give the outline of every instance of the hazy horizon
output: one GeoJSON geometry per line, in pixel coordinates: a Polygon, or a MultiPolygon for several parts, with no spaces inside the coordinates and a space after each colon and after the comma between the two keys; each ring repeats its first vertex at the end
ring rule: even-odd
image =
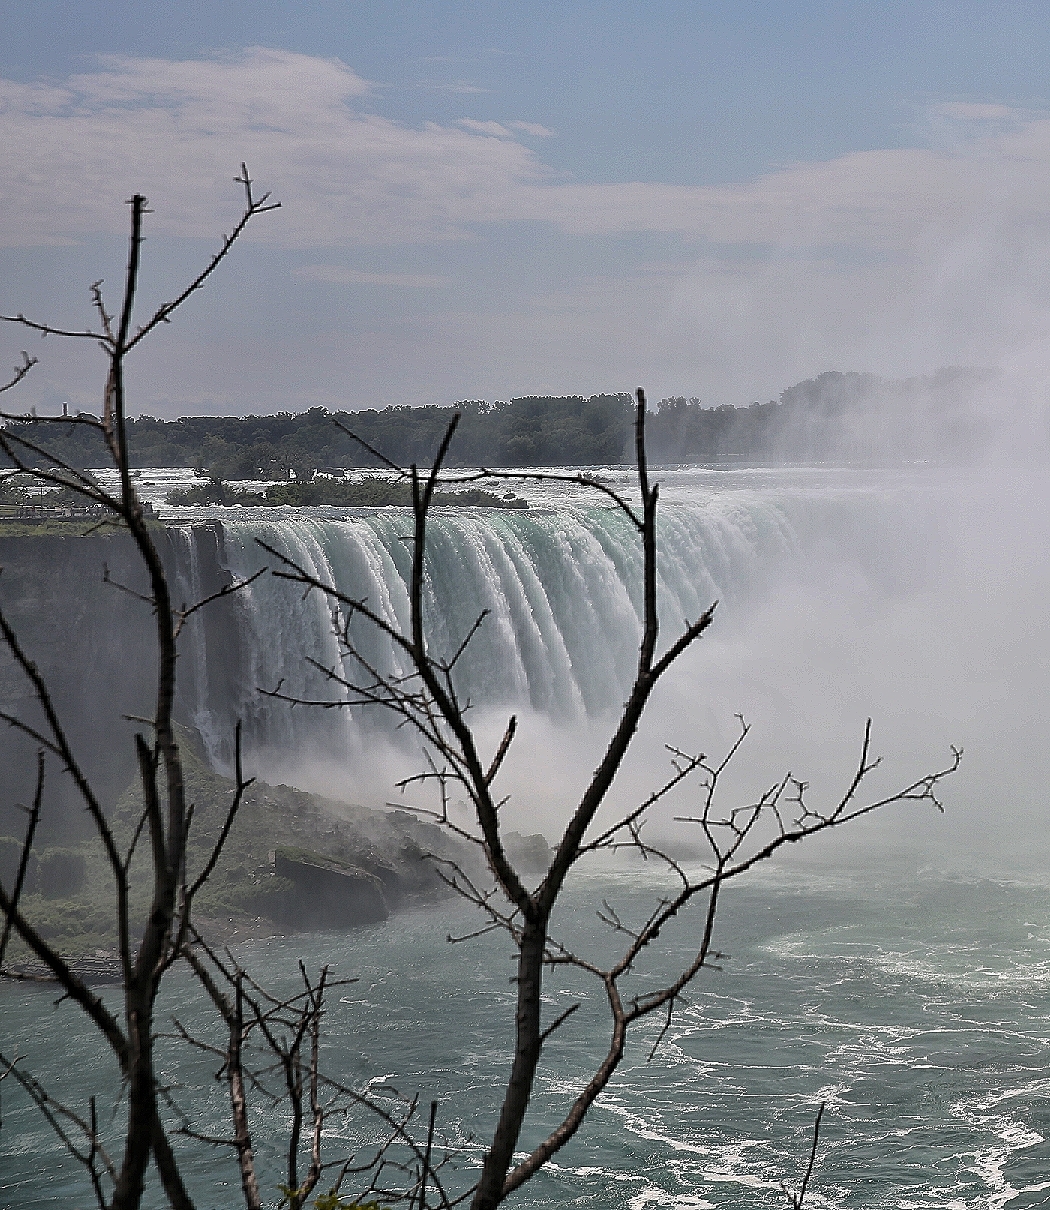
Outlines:
{"type": "MultiPolygon", "coordinates": [[[[1044,182],[1050,173],[1050,115],[1043,72],[1049,35],[1039,10],[1029,5],[827,3],[636,7],[581,2],[541,15],[521,4],[392,4],[379,12],[324,0],[305,11],[279,1],[198,13],[110,2],[69,9],[53,0],[29,8],[0,4],[11,36],[0,53],[5,179],[0,191],[0,309],[79,328],[93,321],[88,286],[102,276],[112,305],[123,274],[128,196],[138,189],[150,198],[141,306],[167,300],[228,232],[241,203],[233,179],[242,160],[283,209],[262,217],[196,302],[128,363],[130,409],[163,417],[454,403],[455,399],[592,393],[646,386],[651,398],[697,395],[712,406],[770,400],[789,385],[835,367],[897,378],[931,373],[944,364],[999,368],[1031,399],[1046,385],[1050,297],[1044,265],[1050,237],[1044,182]]],[[[101,365],[88,341],[47,342],[9,327],[0,355],[44,354],[13,407],[97,406],[101,365]]]]}

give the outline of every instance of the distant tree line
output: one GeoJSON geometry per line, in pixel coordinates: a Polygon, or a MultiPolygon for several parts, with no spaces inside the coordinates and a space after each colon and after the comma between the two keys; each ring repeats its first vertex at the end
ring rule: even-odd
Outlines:
{"type": "MultiPolygon", "coordinates": [[[[426,465],[454,412],[462,413],[452,466],[612,465],[631,460],[631,396],[624,393],[585,396],[516,398],[506,402],[463,401],[452,407],[392,406],[382,410],[331,413],[320,407],[301,413],[243,417],[192,416],[168,422],[146,416],[127,421],[130,458],[133,467],[189,466],[220,480],[310,478],[317,468],[376,467],[380,462],[338,426],[343,425],[395,463],[426,465]]],[[[699,398],[674,397],[661,400],[647,427],[651,459],[657,463],[701,463],[725,460],[817,460],[839,457],[964,457],[989,437],[989,423],[974,402],[988,373],[956,369],[921,378],[891,381],[865,374],[829,372],[785,390],[778,401],[706,408],[699,398]]],[[[95,432],[85,427],[48,425],[46,448],[67,464],[87,467],[103,465],[107,459],[95,432]]],[[[8,424],[32,439],[33,417],[8,424]]]]}

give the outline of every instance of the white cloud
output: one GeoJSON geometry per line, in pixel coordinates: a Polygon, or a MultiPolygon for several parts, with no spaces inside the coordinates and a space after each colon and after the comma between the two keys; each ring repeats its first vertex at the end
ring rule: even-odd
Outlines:
{"type": "Polygon", "coordinates": [[[960,102],[944,102],[932,106],[932,113],[936,115],[962,121],[999,121],[1017,116],[1020,112],[1007,106],[999,104],[960,102]]]}
{"type": "Polygon", "coordinates": [[[440,286],[448,284],[448,279],[438,275],[366,271],[342,266],[318,264],[300,267],[294,271],[294,275],[302,279],[340,285],[373,285],[421,288],[440,286]]]}
{"type": "Polygon", "coordinates": [[[212,237],[217,215],[228,215],[237,202],[231,181],[242,159],[285,206],[279,221],[258,227],[260,237],[287,245],[312,247],[457,238],[467,233],[468,224],[495,220],[510,190],[549,175],[543,165],[517,143],[428,122],[421,130],[355,109],[351,106],[370,86],[342,62],[255,48],[233,58],[185,62],[108,58],[97,72],[70,78],[62,87],[0,83],[0,152],[6,169],[0,181],[0,244],[19,246],[59,242],[89,234],[124,230],[124,200],[134,188],[148,195],[154,207],[153,229],[176,235],[212,237]]]}
{"type": "Polygon", "coordinates": [[[456,124],[467,130],[480,134],[502,138],[509,138],[513,137],[506,127],[495,121],[483,121],[465,118],[458,120],[456,124]]]}
{"type": "Polygon", "coordinates": [[[519,130],[526,134],[536,137],[546,138],[555,136],[555,132],[540,124],[521,120],[509,122],[507,125],[513,129],[519,130]]]}
{"type": "MultiPolygon", "coordinates": [[[[283,407],[317,402],[434,401],[545,390],[588,391],[645,382],[655,394],[694,390],[716,403],[769,397],[792,381],[833,366],[912,374],[944,364],[993,364],[1040,355],[1050,323],[1050,118],[1001,106],[947,101],[927,114],[953,130],[947,145],[863,151],[822,162],[792,164],[746,182],[709,187],[632,182],[578,183],[557,173],[515,137],[549,131],[525,121],[407,125],[365,110],[380,103],[370,85],[342,62],[255,48],[236,56],[188,62],[108,58],[96,70],[61,82],[26,84],[0,80],[0,244],[23,246],[126,231],[125,198],[137,188],[152,199],[150,231],[213,240],[240,200],[231,181],[242,158],[284,206],[257,226],[254,238],[306,252],[299,279],[332,285],[401,288],[386,312],[377,294],[362,332],[343,320],[328,291],[296,335],[280,324],[280,341],[253,343],[224,389],[283,407]],[[580,240],[651,233],[665,236],[659,262],[625,242],[602,280],[567,258],[536,268],[543,255],[519,256],[505,230],[516,222],[580,240]],[[412,263],[429,269],[442,262],[426,246],[471,238],[479,244],[449,258],[462,267],[448,276],[344,267],[340,250],[362,245],[412,245],[412,263]],[[498,262],[502,284],[495,304],[469,281],[473,266],[487,272],[498,262]],[[309,350],[292,380],[281,379],[285,341],[301,340],[309,350]]],[[[211,364],[167,334],[172,358],[147,377],[151,385],[199,375],[201,401],[230,355],[228,341],[217,342],[211,364]]],[[[0,285],[19,307],[18,281],[0,285]]]]}
{"type": "Polygon", "coordinates": [[[811,249],[821,258],[831,249],[867,249],[888,255],[909,254],[917,241],[991,222],[999,229],[1045,220],[1050,189],[1050,119],[1034,118],[987,130],[1009,107],[948,101],[940,112],[970,119],[980,134],[945,149],[921,148],[859,151],[827,162],[794,164],[747,183],[707,187],[653,183],[576,184],[558,177],[510,132],[550,133],[535,123],[462,120],[450,127],[430,122],[417,129],[355,107],[371,85],[339,61],[256,48],[236,56],[183,62],[107,57],[97,71],[72,77],[61,85],[0,82],[0,145],[6,170],[0,185],[0,244],[61,242],[91,233],[123,230],[123,200],[136,187],[152,199],[155,231],[210,237],[216,218],[237,205],[230,182],[242,158],[285,205],[281,216],[260,227],[257,236],[292,247],[329,247],[458,239],[494,223],[541,222],[578,237],[659,231],[716,243],[811,249]]]}
{"type": "Polygon", "coordinates": [[[99,72],[72,76],[68,87],[98,109],[115,103],[148,109],[166,101],[178,106],[192,117],[207,120],[224,112],[231,118],[264,127],[276,119],[278,123],[290,112],[317,106],[325,107],[334,101],[366,95],[371,86],[338,59],[322,59],[285,51],[256,47],[236,55],[188,61],[134,58],[120,55],[99,56],[99,72]]]}

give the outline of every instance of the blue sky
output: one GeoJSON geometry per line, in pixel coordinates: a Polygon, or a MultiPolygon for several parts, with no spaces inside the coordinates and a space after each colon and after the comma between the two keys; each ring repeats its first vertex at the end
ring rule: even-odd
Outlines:
{"type": "MultiPolygon", "coordinates": [[[[945,364],[996,365],[1042,384],[1050,316],[1047,261],[1050,250],[1050,37],[1045,5],[1013,3],[357,3],[160,4],[144,2],[1,4],[0,308],[81,324],[89,321],[87,286],[100,276],[119,283],[125,216],[121,201],[138,188],[153,202],[144,303],[165,298],[232,223],[238,200],[231,181],[242,158],[284,207],[260,222],[221,277],[138,357],[131,382],[137,410],[163,415],[376,406],[648,387],[651,395],[694,394],[713,404],[768,399],[797,380],[832,368],[915,375],[945,364]]],[[[93,406],[102,387],[90,348],[39,347],[7,329],[0,355],[47,352],[18,397],[26,407],[93,406]]]]}

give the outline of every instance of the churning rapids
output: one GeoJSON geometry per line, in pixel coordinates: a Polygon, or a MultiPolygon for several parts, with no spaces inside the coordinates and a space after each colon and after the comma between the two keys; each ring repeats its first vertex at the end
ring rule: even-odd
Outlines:
{"type": "MultiPolygon", "coordinates": [[[[944,764],[950,742],[966,748],[964,768],[945,788],[946,814],[900,809],[786,856],[725,895],[715,944],[731,958],[698,982],[653,1062],[645,1060],[659,1023],[638,1032],[624,1065],[578,1138],[513,1204],[621,1209],[784,1206],[781,1182],[797,1180],[817,1104],[828,1103],[810,1207],[1030,1208],[1050,1200],[1050,893],[1045,726],[1050,535],[1043,482],[1026,472],[787,468],[664,472],[660,580],[664,639],[718,598],[717,623],[656,697],[618,802],[651,788],[667,768],[663,744],[718,754],[735,735],[737,711],[756,724],[726,794],[749,794],[791,767],[825,802],[847,783],[866,716],[873,715],[884,789],[944,764]]],[[[553,835],[628,686],[637,648],[639,550],[623,514],[574,488],[519,486],[531,509],[434,512],[427,608],[433,649],[453,652],[482,608],[491,611],[464,658],[461,683],[486,742],[495,742],[512,709],[523,719],[516,753],[505,774],[510,827],[553,835]]],[[[332,1011],[329,1061],[347,1078],[440,1098],[445,1132],[460,1143],[462,1182],[468,1185],[506,1058],[513,1007],[507,944],[491,937],[444,951],[445,934],[470,927],[467,907],[453,902],[445,913],[405,913],[372,930],[246,942],[245,963],[278,983],[300,957],[361,979],[332,1011]]],[[[237,598],[237,682],[218,675],[204,618],[193,617],[180,669],[185,704],[221,767],[235,718],[245,719],[251,770],[375,806],[393,795],[392,782],[420,767],[419,747],[362,711],[291,709],[259,696],[260,686],[312,698],[331,695],[307,662],[338,663],[330,604],[265,575],[237,598]]],[[[172,510],[181,595],[196,598],[212,562],[238,580],[271,563],[258,538],[355,597],[404,621],[407,518],[398,510],[172,510]]],[[[99,1049],[68,1004],[53,1009],[48,992],[0,987],[7,1040],[40,1078],[83,1100],[106,1085],[99,1049]]],[[[75,1204],[76,1173],[33,1110],[5,1089],[0,1147],[0,1201],[25,1207],[75,1204]]],[[[558,1119],[602,1042],[594,988],[587,1003],[547,1051],[527,1145],[558,1119]]],[[[602,946],[593,910],[606,898],[627,916],[641,914],[662,885],[661,874],[631,862],[581,874],[564,908],[564,930],[602,946]]],[[[236,1205],[236,1173],[213,1155],[192,1172],[202,1207],[236,1205]]],[[[178,1073],[220,1127],[221,1091],[206,1065],[178,1073]]],[[[661,810],[651,827],[687,849],[688,792],[661,810]]],[[[689,948],[695,921],[681,920],[658,964],[674,964],[689,948]]],[[[547,990],[552,1012],[577,989],[553,976],[547,990]]],[[[187,985],[173,984],[165,1011],[186,1012],[187,985]]],[[[375,660],[391,653],[354,630],[375,660]]]]}

